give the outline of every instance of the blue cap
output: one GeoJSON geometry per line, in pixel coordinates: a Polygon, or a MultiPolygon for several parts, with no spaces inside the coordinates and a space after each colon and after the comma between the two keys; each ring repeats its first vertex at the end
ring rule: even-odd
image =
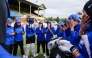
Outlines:
{"type": "Polygon", "coordinates": [[[11,18],[7,18],[7,21],[8,23],[12,23],[12,19],[11,18]]]}
{"type": "Polygon", "coordinates": [[[34,18],[29,18],[28,20],[29,24],[33,24],[34,22],[34,18]]]}
{"type": "Polygon", "coordinates": [[[60,26],[65,24],[63,22],[59,22],[58,25],[60,26]]]}
{"type": "Polygon", "coordinates": [[[20,20],[20,19],[16,19],[16,23],[22,22],[20,20]]]}
{"type": "Polygon", "coordinates": [[[74,20],[79,20],[80,19],[78,15],[77,14],[73,14],[69,16],[71,17],[69,18],[72,18],[74,20]]]}

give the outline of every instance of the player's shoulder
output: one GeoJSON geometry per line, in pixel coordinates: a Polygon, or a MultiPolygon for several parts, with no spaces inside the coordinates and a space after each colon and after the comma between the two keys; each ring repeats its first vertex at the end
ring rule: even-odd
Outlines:
{"type": "Polygon", "coordinates": [[[53,25],[52,27],[51,25],[51,29],[54,29],[53,25]]]}

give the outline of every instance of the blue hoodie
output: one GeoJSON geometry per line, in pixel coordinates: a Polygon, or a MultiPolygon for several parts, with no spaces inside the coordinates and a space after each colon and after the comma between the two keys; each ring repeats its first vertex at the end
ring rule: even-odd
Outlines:
{"type": "Polygon", "coordinates": [[[23,36],[22,32],[24,32],[24,28],[21,26],[17,28],[13,28],[15,29],[13,30],[19,34],[15,34],[14,39],[16,41],[22,41],[23,40],[23,36]]]}
{"type": "Polygon", "coordinates": [[[10,54],[0,45],[0,58],[21,58],[23,57],[14,56],[10,54]]]}
{"type": "Polygon", "coordinates": [[[78,49],[81,55],[85,58],[89,58],[87,51],[85,47],[85,45],[80,43],[81,39],[81,37],[79,37],[80,24],[80,23],[76,25],[74,29],[74,30],[71,31],[70,29],[70,36],[68,37],[66,37],[68,41],[72,42],[70,43],[76,46],[77,48],[78,46],[78,49]]]}
{"type": "MultiPolygon", "coordinates": [[[[79,33],[77,31],[76,37],[78,38],[73,38],[73,40],[70,40],[71,43],[74,42],[77,44],[76,47],[77,45],[78,49],[82,56],[84,56],[84,58],[89,58],[89,56],[84,43],[80,44],[81,39],[82,38],[78,36],[79,33]]],[[[87,34],[90,46],[90,50],[91,54],[90,53],[91,58],[92,58],[92,31],[88,32],[87,34]]],[[[74,34],[74,33],[75,32],[71,33],[74,34]]],[[[72,44],[76,45],[74,43],[72,44]]]]}
{"type": "MultiPolygon", "coordinates": [[[[49,29],[48,32],[46,34],[46,41],[48,41],[52,38],[53,38],[54,33],[55,35],[55,31],[54,27],[49,28],[51,29],[53,33],[52,35],[49,29]]],[[[46,31],[48,28],[49,27],[46,27],[46,31]]]]}
{"type": "Polygon", "coordinates": [[[54,33],[59,37],[63,37],[63,33],[60,28],[57,28],[56,32],[54,33]]]}
{"type": "Polygon", "coordinates": [[[74,30],[67,29],[63,34],[63,37],[69,41],[71,41],[72,44],[76,46],[78,46],[77,42],[76,44],[76,39],[78,42],[78,44],[80,40],[78,38],[77,40],[80,28],[80,23],[78,24],[74,27],[74,30]]]}
{"type": "Polygon", "coordinates": [[[26,27],[26,36],[29,37],[35,35],[35,28],[29,28],[27,24],[26,27]]]}
{"type": "Polygon", "coordinates": [[[40,27],[36,28],[37,40],[40,41],[44,41],[45,39],[45,28],[43,27],[40,31],[39,28],[40,27]]]}
{"type": "Polygon", "coordinates": [[[79,43],[78,49],[81,55],[85,58],[89,58],[89,57],[88,53],[84,44],[81,44],[79,43]]]}
{"type": "Polygon", "coordinates": [[[90,32],[87,33],[87,34],[90,46],[91,56],[91,58],[92,58],[92,31],[90,32]]]}
{"type": "Polygon", "coordinates": [[[76,58],[85,58],[81,55],[76,58]]]}
{"type": "Polygon", "coordinates": [[[79,43],[79,39],[78,39],[80,27],[80,23],[78,23],[74,28],[74,30],[70,31],[70,35],[71,39],[67,39],[70,40],[73,45],[76,45],[75,41],[76,43],[76,39],[79,43]]]}
{"type": "Polygon", "coordinates": [[[14,42],[14,37],[9,34],[13,32],[14,32],[14,28],[12,27],[6,27],[6,39],[5,44],[8,45],[15,43],[14,42]]]}
{"type": "Polygon", "coordinates": [[[70,35],[70,28],[67,28],[65,31],[66,36],[69,37],[70,35]]]}

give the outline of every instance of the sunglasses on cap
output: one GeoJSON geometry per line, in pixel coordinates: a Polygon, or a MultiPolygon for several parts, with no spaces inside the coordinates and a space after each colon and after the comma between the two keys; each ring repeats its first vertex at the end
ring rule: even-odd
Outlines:
{"type": "Polygon", "coordinates": [[[67,19],[72,20],[72,18],[70,17],[67,19]]]}

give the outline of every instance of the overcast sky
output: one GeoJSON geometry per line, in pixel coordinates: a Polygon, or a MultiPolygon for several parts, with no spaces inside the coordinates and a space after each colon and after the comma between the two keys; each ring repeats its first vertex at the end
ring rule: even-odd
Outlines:
{"type": "MultiPolygon", "coordinates": [[[[71,14],[73,14],[82,10],[84,5],[88,0],[27,0],[36,4],[36,1],[38,1],[37,4],[39,5],[44,3],[47,9],[45,11],[45,14],[44,16],[47,17],[52,17],[50,16],[55,17],[59,16],[61,18],[66,18],[71,14]]],[[[43,14],[44,12],[42,11],[40,11],[40,14],[43,14]]]]}

